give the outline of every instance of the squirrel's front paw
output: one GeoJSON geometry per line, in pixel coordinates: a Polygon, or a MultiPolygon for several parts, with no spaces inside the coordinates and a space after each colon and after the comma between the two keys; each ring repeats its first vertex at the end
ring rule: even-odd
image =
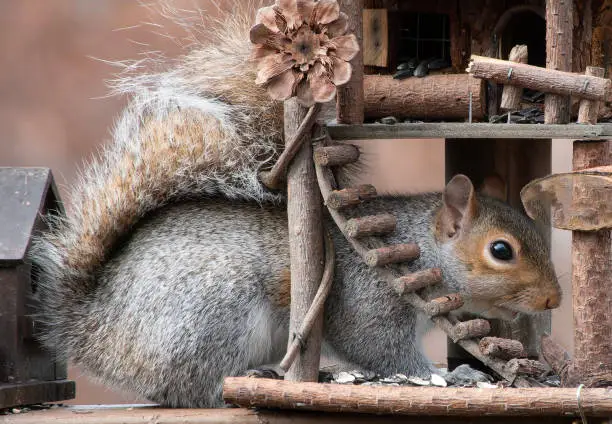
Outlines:
{"type": "Polygon", "coordinates": [[[456,368],[451,372],[446,373],[443,377],[449,384],[457,386],[475,386],[479,382],[484,382],[489,383],[493,381],[493,378],[487,374],[478,370],[472,368],[466,364],[462,364],[456,368]]]}
{"type": "Polygon", "coordinates": [[[272,369],[266,368],[258,368],[256,369],[252,369],[246,370],[243,374],[244,377],[257,378],[278,379],[282,379],[276,371],[272,369]]]}

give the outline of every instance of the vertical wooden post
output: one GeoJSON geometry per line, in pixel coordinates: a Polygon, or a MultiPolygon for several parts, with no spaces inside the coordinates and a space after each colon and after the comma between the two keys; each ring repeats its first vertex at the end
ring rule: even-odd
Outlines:
{"type": "MultiPolygon", "coordinates": [[[[611,282],[612,274],[612,266],[611,233],[609,229],[594,232],[572,231],[572,292],[574,319],[574,355],[569,374],[572,385],[582,383],[590,387],[604,387],[612,384],[612,321],[609,316],[612,306],[611,282]]],[[[575,141],[573,149],[573,170],[581,170],[587,168],[612,164],[612,144],[608,141],[575,141]]],[[[579,123],[592,124],[597,122],[598,103],[582,101],[579,114],[579,123]]],[[[594,195],[585,187],[574,187],[574,197],[588,197],[594,195]]],[[[605,72],[604,68],[587,67],[587,75],[602,76],[605,72]]]]}
{"type": "MultiPolygon", "coordinates": [[[[504,111],[511,112],[520,109],[520,105],[523,92],[523,88],[508,84],[503,87],[501,103],[500,108],[504,111]]],[[[526,64],[528,63],[528,45],[517,45],[512,48],[509,54],[508,60],[514,62],[526,64]]]]}
{"type": "Polygon", "coordinates": [[[340,10],[347,14],[349,19],[349,28],[348,32],[355,34],[359,43],[360,51],[351,62],[352,68],[352,76],[350,81],[346,84],[338,88],[337,95],[337,119],[338,123],[347,124],[358,124],[363,123],[364,117],[363,72],[364,74],[363,57],[363,18],[364,0],[339,0],[340,10]]]}
{"type": "MultiPolygon", "coordinates": [[[[305,141],[289,167],[287,177],[287,202],[291,272],[291,296],[289,345],[299,329],[317,291],[323,272],[323,245],[321,199],[316,179],[309,132],[305,141]]],[[[286,374],[285,379],[295,381],[317,381],[319,368],[323,317],[320,315],[313,327],[303,349],[286,374]]],[[[292,98],[284,103],[284,118],[285,140],[292,139],[308,110],[299,105],[296,99],[292,98]]]]}
{"type": "MultiPolygon", "coordinates": [[[[546,0],[546,60],[547,68],[552,69],[571,72],[572,68],[573,15],[573,0],[546,0]]],[[[554,94],[546,94],[545,99],[545,123],[550,124],[561,124],[568,123],[570,119],[570,98],[567,96],[562,96],[554,94]]]]}

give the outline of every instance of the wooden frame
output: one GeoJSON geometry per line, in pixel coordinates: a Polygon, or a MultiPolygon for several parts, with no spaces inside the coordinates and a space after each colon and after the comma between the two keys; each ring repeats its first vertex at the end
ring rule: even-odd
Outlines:
{"type": "MultiPolygon", "coordinates": [[[[558,38],[571,39],[571,8],[564,9],[564,0],[547,0],[546,7],[548,37],[547,54],[552,72],[527,65],[481,58],[476,60],[517,69],[518,74],[527,76],[526,80],[541,83],[541,79],[551,76],[565,79],[562,84],[545,82],[540,87],[550,88],[546,97],[546,121],[549,125],[523,127],[521,139],[516,139],[516,131],[520,126],[512,125],[434,124],[429,126],[391,125],[359,125],[364,104],[346,103],[346,93],[355,93],[356,86],[352,85],[338,94],[338,125],[329,126],[329,133],[343,139],[365,139],[378,137],[397,138],[416,128],[429,129],[429,136],[437,136],[447,130],[447,178],[459,172],[469,175],[477,186],[490,174],[500,174],[508,182],[507,199],[515,207],[521,207],[520,189],[529,181],[550,173],[551,139],[555,136],[586,138],[593,134],[598,138],[606,138],[606,129],[601,126],[569,126],[569,104],[564,96],[571,92],[591,101],[609,98],[610,81],[600,78],[567,74],[571,69],[571,59],[567,58],[567,45],[559,46],[558,38]],[[448,137],[461,126],[469,133],[462,140],[448,137]],[[476,129],[486,131],[478,133],[479,140],[465,140],[476,135],[476,129]],[[540,76],[532,80],[529,76],[530,71],[540,76]],[[529,139],[545,140],[534,145],[529,139]],[[593,83],[580,85],[583,79],[593,83]],[[506,131],[505,140],[499,133],[506,131]],[[550,34],[558,34],[554,40],[550,34]]],[[[327,411],[354,411],[371,413],[442,414],[453,414],[462,408],[450,400],[462,397],[455,389],[391,388],[378,388],[358,386],[329,386],[314,384],[228,378],[225,385],[225,399],[244,406],[294,408],[327,411]],[[425,399],[422,407],[415,404],[420,395],[425,399]],[[441,401],[439,410],[435,409],[438,390],[441,401]],[[384,402],[385,394],[391,398],[384,402]],[[399,392],[406,393],[403,399],[399,392]]],[[[512,406],[520,402],[514,396],[524,396],[528,405],[521,415],[547,414],[545,408],[532,409],[542,396],[551,399],[558,395],[577,399],[572,411],[547,411],[553,413],[577,415],[585,413],[580,390],[564,389],[536,389],[524,392],[494,390],[490,396],[510,396],[512,406]]],[[[514,326],[498,323],[496,327],[499,335],[512,335],[520,331],[526,356],[538,358],[540,340],[550,329],[550,312],[537,318],[526,319],[514,326]]],[[[400,245],[362,252],[363,248],[349,239],[371,267],[405,260],[403,253],[410,245],[400,245]],[[381,254],[390,260],[383,263],[369,254],[384,250],[381,254]]],[[[331,191],[332,183],[321,184],[323,170],[317,167],[319,184],[335,221],[339,224],[331,199],[335,195],[362,201],[360,188],[331,191]]],[[[393,227],[393,223],[385,218],[371,216],[362,218],[370,232],[393,227]]],[[[466,415],[473,413],[482,392],[472,389],[465,389],[466,415]]],[[[604,407],[606,392],[588,391],[592,395],[598,393],[605,397],[597,405],[603,407],[599,412],[587,411],[590,415],[610,416],[612,412],[604,407]]],[[[480,67],[473,66],[467,70],[478,77],[495,78],[493,73],[478,74],[480,67]]],[[[593,109],[586,101],[583,115],[594,121],[593,109]]],[[[483,405],[491,406],[492,398],[487,394],[483,405]]],[[[351,19],[361,19],[360,13],[351,13],[351,19]]],[[[526,84],[519,79],[512,82],[519,87],[526,84]]],[[[452,300],[442,314],[455,307],[452,300]]],[[[345,158],[351,156],[347,151],[339,156],[345,158]]],[[[506,405],[497,412],[511,410],[506,405]]],[[[559,398],[557,404],[568,405],[559,398]]],[[[357,94],[357,101],[362,99],[363,94],[357,94]]],[[[356,79],[361,80],[362,76],[359,72],[356,79]]],[[[484,414],[496,412],[482,410],[484,414]]],[[[343,231],[349,227],[347,221],[343,231]]]]}

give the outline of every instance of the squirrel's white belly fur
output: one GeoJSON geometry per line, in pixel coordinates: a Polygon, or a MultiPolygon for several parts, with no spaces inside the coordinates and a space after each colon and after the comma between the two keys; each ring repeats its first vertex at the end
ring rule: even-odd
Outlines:
{"type": "MultiPolygon", "coordinates": [[[[287,345],[289,291],[287,225],[283,196],[266,190],[257,179],[258,170],[272,164],[281,143],[282,105],[269,99],[264,89],[254,85],[255,71],[247,59],[250,51],[248,32],[252,19],[248,13],[231,13],[215,33],[215,40],[190,52],[167,71],[126,78],[116,89],[133,97],[115,128],[112,141],[88,167],[71,192],[71,214],[51,223],[52,229],[33,244],[31,260],[41,269],[36,296],[42,305],[39,318],[45,323],[44,343],[62,358],[73,361],[104,382],[138,392],[146,398],[172,407],[220,406],[222,378],[280,359],[287,345]]],[[[474,195],[472,185],[460,180],[445,191],[462,195],[444,197],[441,193],[411,197],[380,198],[351,212],[360,215],[388,212],[398,216],[398,229],[386,242],[417,242],[423,253],[411,268],[441,267],[445,283],[423,294],[428,297],[453,290],[477,298],[480,305],[528,312],[546,309],[557,303],[560,295],[546,245],[529,219],[497,201],[474,195]],[[515,265],[495,263],[483,250],[494,236],[514,242],[517,254],[515,265]]],[[[431,365],[420,351],[422,320],[352,251],[337,229],[331,225],[337,256],[334,284],[325,309],[325,340],[340,356],[361,367],[381,372],[430,373],[431,365]]]]}

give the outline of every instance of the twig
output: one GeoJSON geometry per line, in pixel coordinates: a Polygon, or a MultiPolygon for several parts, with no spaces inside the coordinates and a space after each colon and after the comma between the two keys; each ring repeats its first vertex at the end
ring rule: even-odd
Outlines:
{"type": "Polygon", "coordinates": [[[550,335],[543,335],[541,339],[541,349],[544,360],[549,364],[552,369],[560,378],[562,386],[564,386],[568,383],[569,377],[569,372],[571,368],[571,359],[569,354],[558,344],[552,339],[550,335]]]}
{"type": "Polygon", "coordinates": [[[305,316],[299,331],[294,338],[289,347],[283,359],[280,364],[280,368],[286,371],[290,368],[299,352],[301,342],[307,338],[316,320],[321,314],[326,300],[332,285],[333,279],[333,273],[335,265],[335,254],[334,245],[328,232],[325,238],[325,266],[321,282],[312,303],[305,316]]]}
{"type": "Polygon", "coordinates": [[[272,168],[268,171],[263,171],[259,173],[259,178],[265,186],[271,189],[280,189],[288,166],[291,161],[299,150],[306,134],[312,127],[316,121],[316,118],[321,107],[320,103],[316,103],[310,107],[306,115],[300,124],[293,138],[285,143],[285,148],[272,168]]]}

